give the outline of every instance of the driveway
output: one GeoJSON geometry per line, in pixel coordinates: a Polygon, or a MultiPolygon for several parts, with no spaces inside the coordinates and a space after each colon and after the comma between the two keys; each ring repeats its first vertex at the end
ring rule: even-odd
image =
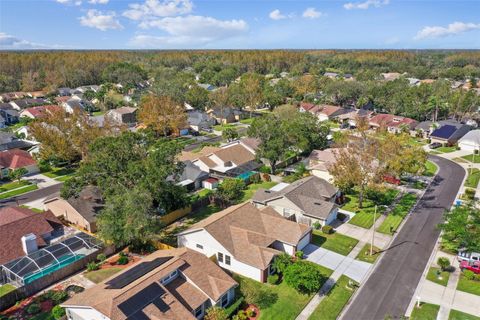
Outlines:
{"type": "MultiPolygon", "coordinates": [[[[356,239],[360,241],[369,241],[372,237],[372,229],[367,229],[347,223],[343,223],[336,227],[336,232],[343,234],[356,239]]],[[[374,245],[379,248],[384,249],[388,244],[391,240],[391,236],[389,235],[378,232],[375,232],[374,245]]],[[[376,228],[380,225],[384,218],[384,217],[377,219],[376,228]],[[378,220],[383,219],[380,221],[378,220]]]]}
{"type": "Polygon", "coordinates": [[[332,251],[324,249],[312,244],[310,244],[305,247],[303,251],[306,257],[306,260],[310,261],[325,267],[339,272],[360,283],[362,281],[372,265],[368,263],[353,259],[353,258],[341,255],[332,251]]]}
{"type": "Polygon", "coordinates": [[[39,189],[51,186],[58,184],[62,183],[61,182],[46,176],[40,173],[36,173],[38,174],[33,174],[25,176],[21,179],[26,180],[27,180],[37,185],[39,189]]]}
{"type": "Polygon", "coordinates": [[[372,274],[356,294],[352,302],[343,315],[343,319],[356,319],[383,320],[387,315],[395,319],[404,316],[439,236],[441,231],[436,226],[443,221],[443,213],[451,207],[463,182],[465,171],[460,165],[445,159],[435,156],[428,157],[439,166],[439,171],[428,189],[420,200],[391,245],[385,250],[383,258],[379,262],[372,274]]]}

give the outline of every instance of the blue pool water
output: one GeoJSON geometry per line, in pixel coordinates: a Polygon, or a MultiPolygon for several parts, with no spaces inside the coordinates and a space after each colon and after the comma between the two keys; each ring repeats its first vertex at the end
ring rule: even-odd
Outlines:
{"type": "Polygon", "coordinates": [[[61,257],[59,260],[59,263],[56,263],[48,266],[44,268],[40,271],[33,273],[25,277],[24,278],[24,284],[27,284],[32,282],[40,278],[56,271],[84,257],[85,256],[81,254],[77,255],[73,255],[72,254],[61,257]]]}

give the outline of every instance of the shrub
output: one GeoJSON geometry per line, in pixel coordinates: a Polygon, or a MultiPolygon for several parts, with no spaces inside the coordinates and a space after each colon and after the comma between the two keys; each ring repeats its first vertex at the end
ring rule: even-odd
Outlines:
{"type": "Polygon", "coordinates": [[[257,170],[261,173],[268,174],[270,174],[271,170],[268,166],[264,165],[263,165],[257,170]]]}
{"type": "Polygon", "coordinates": [[[464,277],[468,280],[475,280],[475,276],[476,277],[474,272],[470,270],[465,270],[464,273],[464,277]]]}
{"type": "Polygon", "coordinates": [[[92,261],[93,262],[89,262],[87,265],[87,271],[94,271],[99,269],[99,268],[98,264],[92,261]]]}
{"type": "Polygon", "coordinates": [[[58,305],[57,305],[52,308],[51,313],[54,318],[54,319],[58,320],[65,316],[66,313],[64,308],[63,308],[58,305]]]}
{"type": "Polygon", "coordinates": [[[26,308],[26,312],[31,315],[33,315],[39,313],[41,311],[41,307],[40,304],[36,303],[32,303],[26,308]]]}
{"type": "MultiPolygon", "coordinates": [[[[319,221],[315,221],[313,224],[313,228],[317,230],[321,228],[321,225],[319,221]]],[[[338,218],[338,215],[337,216],[338,218]]]]}
{"type": "Polygon", "coordinates": [[[104,263],[104,262],[106,259],[107,258],[105,254],[102,253],[97,255],[97,259],[100,263],[104,263]]]}
{"type": "Polygon", "coordinates": [[[337,219],[343,222],[344,221],[347,219],[347,215],[343,213],[339,212],[337,214],[337,219]]]}
{"type": "Polygon", "coordinates": [[[246,312],[247,317],[253,317],[255,316],[255,312],[254,309],[247,309],[246,312]]]}
{"type": "Polygon", "coordinates": [[[304,260],[300,260],[293,264],[288,267],[284,274],[284,279],[287,284],[291,287],[302,293],[306,293],[310,294],[318,291],[326,279],[321,273],[318,268],[315,264],[304,260]]]}
{"type": "Polygon", "coordinates": [[[129,261],[128,257],[125,255],[120,255],[120,256],[117,261],[117,264],[120,265],[126,265],[129,261]]]}
{"type": "Polygon", "coordinates": [[[238,320],[247,320],[248,317],[245,311],[244,310],[240,310],[234,318],[238,320]]]}
{"type": "Polygon", "coordinates": [[[464,193],[466,198],[469,200],[473,200],[475,197],[476,190],[471,188],[465,188],[465,189],[464,193]]]}
{"type": "Polygon", "coordinates": [[[267,279],[267,281],[268,283],[273,285],[277,284],[278,280],[279,280],[279,276],[276,274],[272,274],[274,275],[269,275],[267,279]]]}
{"type": "Polygon", "coordinates": [[[48,161],[42,160],[41,159],[38,163],[38,167],[41,173],[47,172],[51,170],[51,166],[48,161]]]}
{"type": "Polygon", "coordinates": [[[326,234],[332,234],[333,232],[333,227],[329,226],[330,225],[326,225],[322,227],[322,232],[326,234]]]}
{"type": "Polygon", "coordinates": [[[278,297],[277,294],[272,291],[266,287],[261,287],[259,290],[254,283],[250,281],[245,281],[240,288],[241,293],[245,299],[246,302],[257,305],[260,309],[264,309],[275,303],[278,297]]]}
{"type": "Polygon", "coordinates": [[[303,259],[304,253],[302,250],[298,250],[295,254],[295,256],[299,259],[303,259]]]}
{"type": "Polygon", "coordinates": [[[224,309],[216,306],[214,306],[207,309],[206,314],[204,319],[207,320],[228,320],[227,314],[226,313],[224,309]]]}
{"type": "Polygon", "coordinates": [[[277,256],[274,260],[272,266],[277,273],[284,273],[288,266],[293,263],[292,260],[291,256],[286,253],[282,253],[282,254],[277,256]]]}
{"type": "Polygon", "coordinates": [[[440,267],[442,271],[444,271],[448,268],[450,267],[450,262],[448,258],[444,257],[439,257],[437,261],[437,263],[440,267]]]}
{"type": "Polygon", "coordinates": [[[69,297],[67,292],[60,290],[59,291],[55,291],[52,295],[52,297],[51,297],[53,301],[56,305],[61,303],[65,301],[69,297]]]}

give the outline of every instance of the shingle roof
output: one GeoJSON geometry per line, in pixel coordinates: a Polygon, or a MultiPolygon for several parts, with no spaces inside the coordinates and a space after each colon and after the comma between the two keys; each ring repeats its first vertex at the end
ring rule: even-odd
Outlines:
{"type": "Polygon", "coordinates": [[[238,166],[251,161],[255,160],[255,155],[245,148],[244,146],[238,144],[228,147],[222,148],[214,153],[218,157],[225,162],[231,161],[238,166]]]}
{"type": "Polygon", "coordinates": [[[185,161],[185,167],[180,177],[179,176],[179,181],[182,181],[187,180],[196,181],[197,179],[204,178],[208,177],[208,173],[201,170],[198,166],[194,165],[191,161],[185,161]]]}
{"type": "Polygon", "coordinates": [[[121,114],[121,115],[126,114],[135,113],[137,110],[137,108],[131,107],[121,107],[119,108],[110,110],[110,112],[121,114]]]}
{"type": "Polygon", "coordinates": [[[4,168],[16,169],[37,164],[28,152],[18,149],[12,149],[10,150],[0,151],[0,166],[4,168]]]}
{"type": "Polygon", "coordinates": [[[72,197],[67,199],[67,202],[84,218],[90,223],[95,221],[98,213],[104,208],[104,204],[102,196],[100,191],[97,187],[91,186],[87,186],[79,193],[78,197],[72,197]]]}
{"type": "Polygon", "coordinates": [[[150,319],[195,319],[192,314],[193,306],[208,296],[216,301],[231,288],[238,284],[213,262],[203,255],[189,249],[182,248],[171,250],[160,250],[144,258],[140,263],[151,261],[161,257],[170,257],[172,258],[138,278],[134,279],[125,286],[119,289],[111,288],[108,283],[114,279],[126,277],[129,270],[134,269],[135,265],[126,269],[110,278],[105,280],[96,286],[74,296],[62,305],[67,306],[88,306],[94,308],[113,320],[140,319],[140,315],[144,314],[150,319]],[[176,280],[166,285],[161,284],[160,280],[176,269],[194,284],[187,284],[181,280],[176,280]]]}
{"type": "Polygon", "coordinates": [[[213,153],[219,150],[220,150],[220,147],[206,146],[199,151],[197,152],[192,152],[184,151],[180,154],[179,159],[181,161],[185,161],[189,160],[192,161],[213,153]]]}
{"type": "Polygon", "coordinates": [[[416,120],[400,116],[393,115],[389,114],[377,114],[369,120],[370,125],[379,126],[395,127],[399,127],[403,125],[406,125],[412,128],[416,126],[417,122],[416,120]]]}

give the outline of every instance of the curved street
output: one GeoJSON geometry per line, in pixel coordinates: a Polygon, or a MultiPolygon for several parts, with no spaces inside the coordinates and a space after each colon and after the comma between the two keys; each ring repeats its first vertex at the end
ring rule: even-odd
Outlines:
{"type": "Polygon", "coordinates": [[[464,180],[465,170],[459,165],[451,161],[435,156],[428,157],[439,167],[439,171],[412,213],[408,218],[396,237],[369,278],[362,286],[341,319],[350,320],[383,320],[387,316],[397,319],[404,316],[441,231],[436,226],[441,223],[444,212],[451,207],[464,180]]]}

